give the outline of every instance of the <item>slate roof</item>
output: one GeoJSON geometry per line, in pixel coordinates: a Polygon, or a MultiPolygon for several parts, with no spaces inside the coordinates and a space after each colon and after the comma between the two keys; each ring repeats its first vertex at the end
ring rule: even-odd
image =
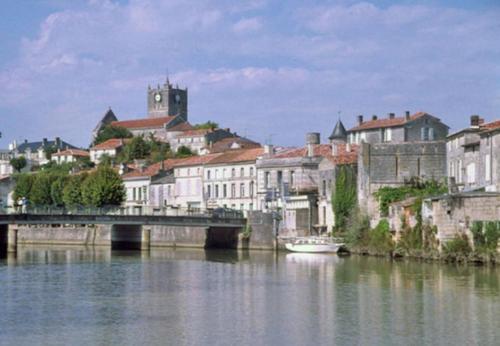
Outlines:
{"type": "Polygon", "coordinates": [[[424,116],[429,116],[439,120],[439,119],[425,112],[417,112],[409,117],[409,120],[406,120],[406,117],[402,117],[386,118],[382,118],[375,120],[369,120],[365,121],[361,124],[350,129],[348,132],[352,132],[366,130],[382,128],[397,127],[405,125],[405,124],[415,120],[424,116]]]}
{"type": "Polygon", "coordinates": [[[101,128],[110,123],[118,120],[111,108],[108,109],[108,110],[96,126],[94,130],[94,132],[98,132],[101,128]]]}
{"type": "Polygon", "coordinates": [[[114,121],[110,124],[113,126],[122,127],[129,129],[136,129],[159,128],[163,128],[177,117],[175,116],[169,116],[165,117],[152,118],[140,119],[130,120],[118,121],[114,121]]]}
{"type": "Polygon", "coordinates": [[[337,122],[333,131],[329,138],[331,140],[346,140],[347,138],[347,132],[343,124],[340,119],[337,122]]]}
{"type": "Polygon", "coordinates": [[[169,128],[168,127],[168,131],[185,131],[192,130],[193,128],[193,127],[190,123],[186,122],[182,122],[182,123],[175,125],[169,128]]]}
{"type": "Polygon", "coordinates": [[[63,150],[66,149],[77,149],[77,147],[70,144],[62,140],[59,141],[59,146],[57,146],[57,142],[58,141],[55,140],[51,141],[46,141],[44,147],[44,143],[43,141],[31,142],[26,142],[26,141],[18,145],[16,149],[19,153],[23,153],[29,148],[32,152],[37,150],[42,147],[47,148],[52,147],[63,150]]]}

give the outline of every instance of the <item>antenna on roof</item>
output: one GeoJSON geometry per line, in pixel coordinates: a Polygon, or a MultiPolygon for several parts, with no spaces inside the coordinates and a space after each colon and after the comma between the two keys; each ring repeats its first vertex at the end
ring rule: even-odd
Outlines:
{"type": "Polygon", "coordinates": [[[341,115],[342,111],[340,110],[338,110],[338,118],[339,122],[341,119],[341,115]]]}

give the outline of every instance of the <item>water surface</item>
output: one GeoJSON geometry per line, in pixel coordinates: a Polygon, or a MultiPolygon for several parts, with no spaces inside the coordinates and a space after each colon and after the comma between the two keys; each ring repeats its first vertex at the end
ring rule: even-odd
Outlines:
{"type": "Polygon", "coordinates": [[[190,250],[156,250],[146,253],[77,248],[21,248],[16,257],[10,256],[0,261],[0,345],[31,345],[36,344],[59,345],[198,345],[333,345],[460,344],[495,345],[500,339],[500,271],[494,268],[444,265],[413,262],[397,262],[376,258],[353,257],[340,258],[334,255],[303,255],[268,252],[241,252],[190,250]]]}

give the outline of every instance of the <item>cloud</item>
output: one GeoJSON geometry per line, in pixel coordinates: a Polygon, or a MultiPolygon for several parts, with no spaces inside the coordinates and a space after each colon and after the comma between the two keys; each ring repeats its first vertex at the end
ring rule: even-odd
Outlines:
{"type": "Polygon", "coordinates": [[[145,116],[146,110],[146,87],[164,81],[168,70],[172,81],[189,88],[189,113],[193,122],[211,119],[264,141],[271,132],[278,144],[301,144],[305,130],[330,130],[340,109],[348,126],[357,114],[402,113],[406,110],[426,110],[440,117],[455,128],[465,125],[468,114],[479,113],[487,117],[497,116],[500,91],[498,83],[500,75],[499,9],[459,9],[445,6],[399,5],[381,7],[369,2],[340,1],[336,3],[320,1],[308,6],[293,0],[286,5],[257,0],[236,2],[228,0],[187,2],[179,0],[162,1],[132,0],[126,3],[102,0],[93,0],[83,6],[55,12],[45,18],[36,34],[20,40],[19,57],[6,63],[0,73],[0,112],[5,130],[3,142],[28,134],[36,138],[59,135],[82,145],[87,144],[91,129],[110,105],[121,119],[145,116]]]}

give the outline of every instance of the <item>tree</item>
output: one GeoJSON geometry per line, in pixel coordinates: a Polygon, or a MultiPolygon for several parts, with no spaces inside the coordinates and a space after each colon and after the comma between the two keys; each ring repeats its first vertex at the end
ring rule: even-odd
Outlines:
{"type": "Polygon", "coordinates": [[[85,180],[88,176],[87,172],[82,174],[70,176],[66,182],[63,192],[62,198],[65,206],[67,207],[71,207],[83,204],[82,195],[82,185],[85,180]]]}
{"type": "Polygon", "coordinates": [[[82,184],[82,200],[84,205],[98,207],[109,205],[120,205],[125,199],[125,188],[122,180],[118,173],[108,166],[100,166],[97,170],[89,175],[82,184]]]}
{"type": "Polygon", "coordinates": [[[52,184],[54,181],[56,176],[53,174],[42,172],[35,175],[35,179],[32,186],[30,193],[30,197],[29,201],[35,205],[52,205],[51,188],[52,184]]]}
{"type": "Polygon", "coordinates": [[[104,142],[110,139],[117,138],[132,138],[133,134],[127,129],[123,127],[108,125],[102,128],[98,133],[95,139],[93,144],[96,145],[100,143],[104,142]]]}
{"type": "Polygon", "coordinates": [[[51,198],[54,205],[59,206],[64,206],[63,193],[66,184],[68,180],[68,176],[66,175],[58,175],[52,183],[51,188],[51,198]]]}
{"type": "Polygon", "coordinates": [[[13,197],[14,201],[16,201],[21,198],[24,197],[28,199],[30,199],[30,195],[34,180],[35,180],[35,176],[32,174],[22,173],[24,174],[19,174],[14,177],[14,179],[16,183],[14,190],[13,197]]]}
{"type": "Polygon", "coordinates": [[[22,169],[26,167],[27,163],[27,162],[24,156],[21,156],[17,158],[12,158],[10,161],[10,165],[14,168],[16,172],[20,173],[22,169]]]}
{"type": "Polygon", "coordinates": [[[129,162],[138,159],[144,159],[148,157],[150,153],[150,145],[146,142],[142,136],[138,136],[133,138],[125,147],[124,150],[126,161],[129,162]]]}
{"type": "Polygon", "coordinates": [[[357,196],[355,170],[350,166],[339,166],[335,184],[335,188],[332,194],[332,205],[335,218],[335,227],[338,229],[344,230],[348,220],[352,212],[356,206],[357,196]]]}
{"type": "Polygon", "coordinates": [[[52,154],[56,153],[58,150],[59,149],[55,146],[53,144],[52,146],[48,146],[44,148],[44,150],[45,156],[47,160],[51,160],[52,154]]]}
{"type": "Polygon", "coordinates": [[[195,155],[189,147],[184,146],[180,146],[177,150],[176,155],[177,158],[181,158],[193,156],[195,155]]]}
{"type": "Polygon", "coordinates": [[[208,121],[204,123],[193,125],[194,129],[208,129],[213,130],[219,127],[219,124],[215,122],[213,122],[209,120],[210,121],[208,121]]]}

